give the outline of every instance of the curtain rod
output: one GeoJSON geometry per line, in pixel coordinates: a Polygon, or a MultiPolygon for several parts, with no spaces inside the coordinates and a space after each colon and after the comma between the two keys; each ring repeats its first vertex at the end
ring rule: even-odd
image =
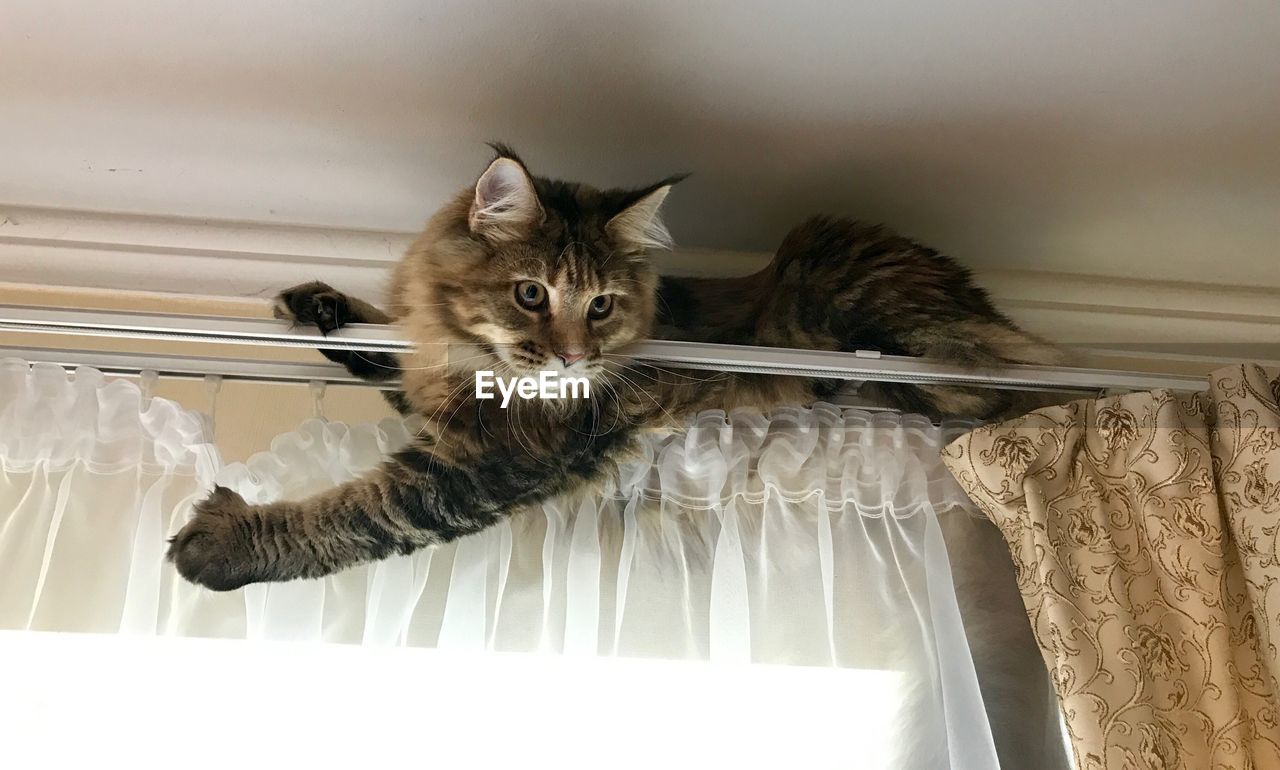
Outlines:
{"type": "MultiPolygon", "coordinates": [[[[1203,377],[1090,368],[1014,365],[978,370],[921,358],[883,355],[876,351],[840,352],[655,340],[648,340],[619,351],[639,361],[689,369],[921,384],[960,384],[994,388],[1095,392],[1108,389],[1197,391],[1204,388],[1203,377]]],[[[392,326],[355,324],[326,336],[315,330],[295,328],[279,320],[0,305],[0,331],[302,348],[320,347],[366,352],[403,352],[413,348],[392,326]]],[[[291,364],[199,356],[158,356],[142,353],[112,353],[34,348],[20,348],[30,360],[55,361],[74,352],[80,366],[94,358],[125,371],[174,369],[169,373],[193,375],[203,365],[208,373],[244,379],[291,381],[312,380],[352,384],[359,382],[339,367],[326,364],[291,364]],[[310,367],[311,376],[290,367],[310,367]]]]}
{"type": "MultiPolygon", "coordinates": [[[[167,379],[198,380],[213,375],[225,381],[242,381],[263,383],[300,385],[319,382],[328,384],[361,387],[379,390],[394,390],[399,384],[397,379],[373,382],[354,377],[340,365],[329,363],[303,363],[267,361],[255,359],[127,353],[15,346],[0,348],[0,360],[11,358],[33,363],[53,364],[72,371],[80,367],[90,367],[112,376],[137,377],[146,372],[152,372],[167,379]]],[[[869,411],[887,411],[883,406],[844,389],[825,400],[838,406],[853,407],[869,411]]]]}
{"type": "Polygon", "coordinates": [[[81,367],[90,367],[111,375],[124,376],[137,376],[149,371],[165,377],[185,379],[199,379],[213,374],[227,381],[246,381],[280,383],[300,383],[321,382],[392,390],[399,384],[394,380],[375,383],[357,378],[340,365],[329,363],[278,362],[255,359],[153,354],[149,353],[122,353],[91,350],[11,346],[0,348],[0,359],[13,358],[33,363],[50,363],[71,370],[81,367]]]}

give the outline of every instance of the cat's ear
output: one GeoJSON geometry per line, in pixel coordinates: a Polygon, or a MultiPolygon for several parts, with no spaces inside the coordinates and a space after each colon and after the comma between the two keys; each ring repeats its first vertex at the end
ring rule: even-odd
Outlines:
{"type": "Polygon", "coordinates": [[[673,240],[660,215],[660,209],[674,184],[685,177],[681,176],[670,178],[640,192],[638,197],[607,222],[607,231],[618,242],[637,250],[673,248],[673,240]]]}
{"type": "Polygon", "coordinates": [[[469,225],[472,232],[495,241],[507,241],[525,238],[543,221],[544,213],[531,178],[520,161],[507,157],[497,157],[489,166],[476,183],[473,200],[469,215],[469,225]]]}

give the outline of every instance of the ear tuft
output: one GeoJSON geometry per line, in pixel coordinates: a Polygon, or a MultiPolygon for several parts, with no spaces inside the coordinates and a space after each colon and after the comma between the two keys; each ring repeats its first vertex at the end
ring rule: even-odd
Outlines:
{"type": "Polygon", "coordinates": [[[658,249],[671,249],[674,245],[672,237],[660,216],[660,207],[669,193],[672,185],[668,183],[659,186],[647,193],[609,220],[607,229],[611,236],[619,242],[637,250],[658,249]]]}
{"type": "Polygon", "coordinates": [[[510,157],[500,156],[491,162],[476,184],[474,198],[469,217],[469,224],[472,232],[496,241],[517,240],[528,236],[530,230],[542,222],[544,214],[531,178],[520,162],[510,157]]]}

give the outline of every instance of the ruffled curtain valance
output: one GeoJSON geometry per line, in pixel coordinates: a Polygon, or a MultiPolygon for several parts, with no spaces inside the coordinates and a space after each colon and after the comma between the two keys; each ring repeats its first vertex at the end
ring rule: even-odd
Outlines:
{"type": "MultiPolygon", "coordinates": [[[[460,651],[486,650],[832,666],[880,672],[883,688],[848,693],[851,713],[876,713],[895,729],[875,736],[877,757],[890,753],[897,768],[994,768],[997,754],[965,631],[956,585],[940,522],[976,522],[971,505],[940,463],[939,449],[965,427],[941,428],[917,417],[843,410],[827,405],[770,414],[705,412],[683,434],[649,437],[642,453],[599,492],[551,500],[475,537],[316,580],[264,585],[219,595],[187,584],[163,561],[164,540],[188,517],[191,503],[216,480],[255,502],[307,495],[360,474],[409,439],[413,426],[396,419],[357,426],[311,419],[244,463],[224,465],[204,438],[201,416],[84,368],[70,378],[59,369],[6,361],[0,371],[0,552],[4,574],[0,628],[420,646],[460,651]]],[[[983,665],[1010,668],[1015,657],[997,643],[982,652],[983,665]]],[[[1028,729],[1034,751],[1053,756],[1042,724],[1028,729]]],[[[1036,682],[1018,687],[1036,702],[1036,682]]]]}
{"type": "Polygon", "coordinates": [[[70,379],[61,367],[0,360],[0,628],[109,631],[154,629],[163,599],[161,586],[171,582],[158,566],[163,562],[166,529],[189,510],[193,496],[208,487],[219,464],[217,451],[205,442],[202,416],[159,398],[146,401],[137,386],[127,381],[108,382],[97,370],[81,369],[70,379]]]}

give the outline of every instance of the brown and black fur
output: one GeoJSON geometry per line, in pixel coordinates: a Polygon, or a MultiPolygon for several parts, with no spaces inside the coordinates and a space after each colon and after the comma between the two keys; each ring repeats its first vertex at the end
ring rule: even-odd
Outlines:
{"type": "MultiPolygon", "coordinates": [[[[831,381],[746,374],[683,372],[631,362],[617,350],[648,337],[831,350],[877,349],[889,354],[926,356],[979,368],[1004,362],[1048,362],[1057,358],[1052,348],[1013,326],[953,260],[883,228],[840,219],[813,218],[790,232],[767,269],[747,277],[719,279],[659,279],[644,254],[664,237],[656,211],[675,177],[639,190],[608,190],[532,177],[516,155],[499,145],[498,156],[474,188],[469,188],[437,213],[397,267],[386,312],[315,282],[282,292],[276,314],[329,332],[347,323],[397,323],[418,345],[403,357],[325,349],[322,353],[365,379],[402,382],[388,399],[399,411],[427,418],[426,436],[363,478],[304,501],[252,506],[222,487],[196,506],[194,518],[174,537],[168,554],[184,577],[219,591],[250,583],[315,577],[480,531],[523,506],[595,483],[630,453],[641,430],[673,429],[699,410],[812,402],[833,392],[831,381]],[[507,410],[474,397],[473,371],[486,368],[519,375],[554,365],[557,359],[592,378],[592,399],[564,402],[514,401],[507,410]],[[513,283],[530,277],[546,287],[546,308],[532,311],[511,295],[513,283]],[[609,317],[593,321],[582,309],[605,293],[613,299],[609,317]]],[[[935,416],[994,417],[1016,406],[1003,392],[944,387],[879,384],[863,389],[887,404],[935,416]]]]}
{"type": "MultiPolygon", "coordinates": [[[[771,263],[759,273],[739,278],[662,278],[657,335],[668,339],[840,351],[875,350],[888,355],[925,357],[978,369],[1009,363],[1049,364],[1061,361],[1060,351],[1021,330],[994,307],[984,290],[972,282],[971,274],[954,260],[882,226],[817,215],[788,232],[771,263]]],[[[1020,406],[1016,392],[948,386],[917,386],[889,383],[867,383],[860,393],[889,406],[934,417],[994,418],[1020,406]]]]}

